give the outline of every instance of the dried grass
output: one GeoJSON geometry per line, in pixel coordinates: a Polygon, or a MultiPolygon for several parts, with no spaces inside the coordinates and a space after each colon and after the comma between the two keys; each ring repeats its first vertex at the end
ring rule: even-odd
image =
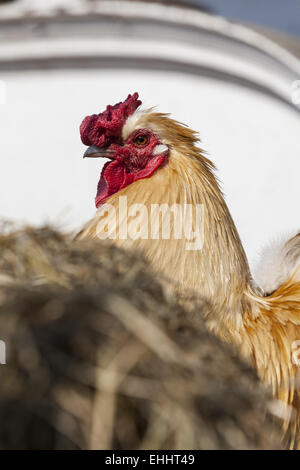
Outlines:
{"type": "Polygon", "coordinates": [[[139,257],[100,243],[73,242],[71,238],[48,228],[36,230],[28,228],[3,234],[0,238],[0,337],[7,345],[7,364],[0,367],[0,449],[7,449],[229,449],[253,449],[278,448],[277,431],[264,411],[269,397],[251,369],[237,359],[232,351],[207,331],[201,315],[206,307],[205,301],[193,311],[187,312],[175,302],[171,289],[153,275],[144,260],[139,257]]]}

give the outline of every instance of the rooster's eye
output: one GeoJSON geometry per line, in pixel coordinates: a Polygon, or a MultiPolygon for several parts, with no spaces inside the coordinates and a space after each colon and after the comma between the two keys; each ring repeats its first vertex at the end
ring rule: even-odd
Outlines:
{"type": "Polygon", "coordinates": [[[148,142],[148,136],[144,135],[140,135],[136,137],[134,141],[135,145],[140,147],[145,146],[148,142]]]}

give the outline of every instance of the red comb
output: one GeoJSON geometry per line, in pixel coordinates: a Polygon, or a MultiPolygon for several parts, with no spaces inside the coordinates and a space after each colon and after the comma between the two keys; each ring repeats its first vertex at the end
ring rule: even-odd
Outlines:
{"type": "Polygon", "coordinates": [[[81,139],[83,143],[88,146],[93,145],[100,147],[106,146],[120,138],[123,126],[125,123],[127,118],[135,112],[135,110],[143,103],[138,98],[138,93],[134,93],[133,95],[128,95],[127,99],[123,102],[118,103],[114,106],[108,105],[105,111],[97,115],[95,114],[86,117],[82,122],[80,128],[81,139]]]}

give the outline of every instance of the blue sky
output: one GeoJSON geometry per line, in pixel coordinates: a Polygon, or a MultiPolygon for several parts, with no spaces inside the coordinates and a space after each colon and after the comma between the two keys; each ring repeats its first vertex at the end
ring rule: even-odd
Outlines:
{"type": "Polygon", "coordinates": [[[264,25],[270,28],[295,35],[300,36],[300,0],[192,0],[197,4],[201,4],[210,8],[214,13],[237,20],[264,25]]]}

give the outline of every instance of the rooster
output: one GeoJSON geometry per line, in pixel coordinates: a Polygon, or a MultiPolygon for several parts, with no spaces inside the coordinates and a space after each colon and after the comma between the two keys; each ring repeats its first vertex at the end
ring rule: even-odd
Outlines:
{"type": "Polygon", "coordinates": [[[103,167],[98,185],[96,199],[97,214],[78,235],[78,239],[110,238],[112,242],[124,248],[139,251],[148,259],[154,270],[172,280],[182,293],[196,292],[207,300],[210,306],[206,315],[209,328],[217,335],[238,349],[242,357],[255,366],[261,379],[271,387],[275,398],[275,414],[282,419],[284,436],[288,447],[300,447],[300,360],[296,357],[300,346],[300,233],[267,251],[261,262],[260,286],[253,279],[241,241],[215,176],[215,167],[198,145],[199,139],[197,133],[165,114],[159,113],[153,109],[141,110],[137,92],[123,102],[110,106],[102,113],[86,117],[80,127],[82,143],[88,146],[84,157],[106,157],[109,161],[103,167]],[[189,233],[180,237],[173,226],[169,232],[169,236],[162,236],[163,224],[179,214],[184,226],[190,225],[189,233]],[[197,249],[187,249],[187,242],[197,226],[199,215],[197,207],[202,207],[201,217],[202,241],[197,249]],[[182,211],[161,211],[150,234],[149,217],[153,207],[171,207],[182,211]],[[133,231],[136,236],[128,236],[128,225],[133,231]],[[117,228],[110,237],[114,223],[117,228]],[[126,210],[135,207],[131,214],[126,210]],[[188,213],[186,206],[193,208],[188,213]]]}

